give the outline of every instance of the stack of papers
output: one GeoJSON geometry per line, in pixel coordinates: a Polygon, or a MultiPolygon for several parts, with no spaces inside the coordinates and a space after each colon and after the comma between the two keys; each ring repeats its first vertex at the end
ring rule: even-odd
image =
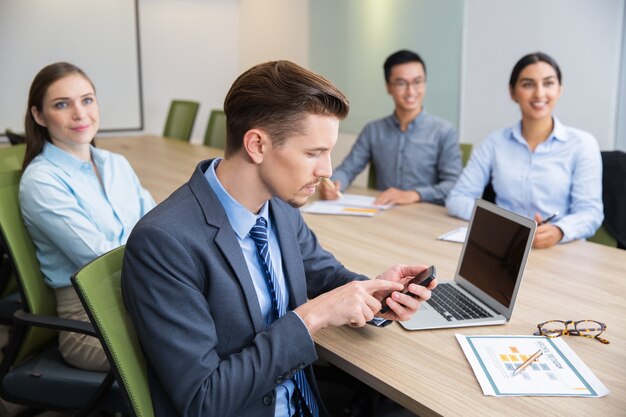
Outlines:
{"type": "Polygon", "coordinates": [[[608,394],[608,390],[566,343],[563,338],[548,338],[544,336],[467,336],[455,334],[482,388],[484,395],[495,396],[562,396],[601,397],[608,394]],[[514,370],[539,350],[543,353],[520,373],[514,375],[514,370]]]}
{"type": "Polygon", "coordinates": [[[351,194],[344,194],[342,198],[335,200],[316,201],[301,210],[306,213],[343,215],[372,217],[381,210],[385,210],[391,208],[393,204],[383,205],[374,205],[375,197],[351,194]]]}

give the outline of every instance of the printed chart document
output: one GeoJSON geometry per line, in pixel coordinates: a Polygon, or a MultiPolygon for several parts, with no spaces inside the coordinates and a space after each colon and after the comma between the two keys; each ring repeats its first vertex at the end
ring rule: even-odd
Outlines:
{"type": "Polygon", "coordinates": [[[375,197],[351,194],[344,194],[342,198],[335,200],[328,200],[316,201],[309,205],[303,208],[303,212],[317,214],[351,215],[354,216],[373,216],[379,211],[391,208],[393,204],[385,205],[374,205],[375,197]]]}
{"type": "Polygon", "coordinates": [[[565,342],[563,338],[549,338],[542,336],[467,336],[455,334],[476,376],[485,395],[494,396],[562,396],[601,397],[608,394],[608,390],[565,342]],[[539,349],[544,353],[521,372],[513,376],[514,370],[539,349]]]}
{"type": "Polygon", "coordinates": [[[466,237],[468,226],[463,226],[443,234],[438,237],[439,240],[449,241],[453,242],[464,243],[466,237]]]}

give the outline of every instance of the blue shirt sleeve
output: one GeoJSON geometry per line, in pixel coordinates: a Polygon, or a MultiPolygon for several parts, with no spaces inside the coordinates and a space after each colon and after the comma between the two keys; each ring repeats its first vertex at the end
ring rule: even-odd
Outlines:
{"type": "Polygon", "coordinates": [[[464,219],[469,220],[471,216],[475,200],[481,197],[485,188],[489,181],[493,156],[494,145],[493,140],[488,139],[479,146],[474,148],[471,157],[458,180],[446,198],[445,205],[450,215],[464,219]]]}
{"type": "Polygon", "coordinates": [[[604,218],[602,196],[602,161],[600,152],[597,142],[592,136],[581,142],[578,149],[576,161],[572,168],[572,183],[570,195],[569,213],[553,223],[560,228],[564,234],[562,242],[591,237],[601,225],[604,218]]]}
{"type": "Polygon", "coordinates": [[[439,147],[437,154],[432,156],[437,159],[437,182],[431,185],[419,186],[415,189],[420,195],[421,200],[428,202],[433,202],[442,204],[453,187],[462,171],[462,167],[460,149],[458,142],[456,130],[450,126],[450,127],[441,133],[437,146],[439,147]]]}

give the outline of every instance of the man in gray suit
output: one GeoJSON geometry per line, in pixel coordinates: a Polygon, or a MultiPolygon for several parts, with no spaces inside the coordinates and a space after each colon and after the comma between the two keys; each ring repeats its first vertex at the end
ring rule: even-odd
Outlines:
{"type": "Polygon", "coordinates": [[[122,279],[123,296],[146,357],[152,396],[156,416],[315,416],[329,415],[320,399],[310,364],[317,359],[312,335],[323,327],[348,325],[359,328],[369,321],[406,320],[417,311],[422,300],[428,299],[435,282],[428,288],[408,285],[413,297],[400,292],[408,280],[425,269],[424,265],[396,265],[372,280],[347,270],[328,252],[323,250],[297,210],[315,191],[321,179],[331,175],[330,153],[337,139],[339,122],[349,111],[346,97],[327,80],[288,61],[261,63],[242,74],[232,85],[223,105],[227,118],[227,140],[225,157],[199,163],[190,180],[138,222],[127,243],[122,279]],[[391,311],[381,315],[381,300],[385,299],[391,311]]]}

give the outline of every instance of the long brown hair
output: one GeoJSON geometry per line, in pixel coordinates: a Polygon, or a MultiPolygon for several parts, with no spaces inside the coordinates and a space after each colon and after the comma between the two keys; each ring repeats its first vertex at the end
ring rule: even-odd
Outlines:
{"type": "Polygon", "coordinates": [[[72,74],[78,74],[87,80],[92,86],[95,94],[95,87],[90,79],[82,69],[70,63],[64,62],[58,62],[49,65],[40,70],[32,82],[29,93],[28,102],[25,119],[26,150],[22,168],[25,169],[35,157],[41,153],[43,149],[45,141],[50,141],[49,133],[46,127],[39,125],[34,118],[31,110],[34,106],[41,113],[43,109],[43,101],[49,87],[58,80],[72,74]]]}

